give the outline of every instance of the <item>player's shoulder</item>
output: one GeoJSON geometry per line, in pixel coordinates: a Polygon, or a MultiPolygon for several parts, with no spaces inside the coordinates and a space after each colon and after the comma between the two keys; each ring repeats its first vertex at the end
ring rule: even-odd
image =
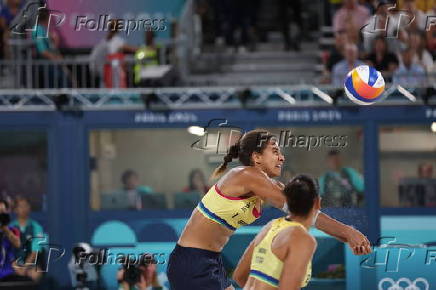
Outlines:
{"type": "Polygon", "coordinates": [[[258,177],[267,178],[267,176],[263,171],[256,167],[252,166],[242,166],[238,167],[231,170],[239,170],[239,173],[244,177],[250,177],[248,178],[258,177]]]}
{"type": "Polygon", "coordinates": [[[297,226],[292,228],[289,232],[289,237],[292,241],[292,243],[289,243],[291,247],[294,245],[299,246],[303,245],[307,247],[314,248],[316,248],[317,244],[316,240],[308,231],[303,228],[299,226],[297,226]]]}
{"type": "Polygon", "coordinates": [[[273,224],[274,220],[272,220],[269,222],[264,226],[263,227],[256,237],[255,240],[255,244],[258,244],[267,234],[271,228],[272,224],[273,224]]]}

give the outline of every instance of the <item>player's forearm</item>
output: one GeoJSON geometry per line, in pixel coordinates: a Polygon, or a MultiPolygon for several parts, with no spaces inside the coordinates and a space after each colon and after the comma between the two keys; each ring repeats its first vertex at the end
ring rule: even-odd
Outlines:
{"type": "Polygon", "coordinates": [[[327,234],[332,236],[343,242],[347,242],[347,239],[350,228],[349,226],[342,223],[321,212],[318,217],[315,224],[318,229],[326,233],[327,234]]]}

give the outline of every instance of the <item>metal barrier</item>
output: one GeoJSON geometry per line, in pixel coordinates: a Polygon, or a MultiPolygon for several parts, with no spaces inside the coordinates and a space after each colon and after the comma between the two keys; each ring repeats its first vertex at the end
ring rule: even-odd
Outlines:
{"type": "MultiPolygon", "coordinates": [[[[345,106],[354,105],[343,94],[343,88],[328,86],[296,85],[294,86],[260,87],[218,87],[196,88],[155,88],[109,89],[41,89],[37,90],[31,89],[0,89],[0,111],[52,111],[56,110],[71,111],[96,110],[136,110],[146,108],[156,110],[179,109],[246,108],[260,108],[318,106],[345,106]]],[[[396,85],[388,87],[384,93],[384,100],[374,105],[436,105],[436,83],[431,86],[408,88],[396,85]]]]}
{"type": "MultiPolygon", "coordinates": [[[[12,59],[6,60],[0,60],[0,72],[3,76],[0,80],[0,88],[7,89],[17,89],[21,88],[36,89],[50,88],[54,89],[65,88],[98,88],[103,87],[102,83],[103,73],[99,74],[93,73],[90,69],[90,59],[88,55],[84,55],[57,60],[33,59],[33,42],[28,40],[15,40],[11,42],[12,59]]],[[[123,62],[106,62],[114,70],[118,69],[122,66],[126,73],[126,87],[136,87],[139,85],[134,83],[134,67],[137,63],[132,55],[126,55],[123,62]]],[[[170,57],[175,43],[169,42],[167,43],[159,44],[159,63],[165,65],[173,61],[170,57]]]]}

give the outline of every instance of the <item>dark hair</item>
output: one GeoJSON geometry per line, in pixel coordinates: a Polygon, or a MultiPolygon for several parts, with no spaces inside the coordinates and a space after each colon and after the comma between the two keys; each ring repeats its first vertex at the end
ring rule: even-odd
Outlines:
{"type": "Polygon", "coordinates": [[[124,171],[121,177],[121,181],[125,186],[127,183],[129,178],[130,178],[135,175],[137,175],[137,174],[134,170],[130,169],[128,169],[124,171]]]}
{"type": "Polygon", "coordinates": [[[313,207],[316,200],[319,197],[317,181],[308,175],[301,174],[296,176],[287,183],[284,189],[284,193],[286,197],[288,207],[290,212],[298,216],[306,217],[310,212],[313,207]]]}
{"type": "Polygon", "coordinates": [[[192,169],[189,175],[189,188],[190,190],[194,190],[195,188],[193,182],[194,177],[197,173],[201,175],[202,181],[203,179],[204,184],[206,184],[205,178],[203,173],[201,169],[195,168],[196,169],[192,169]]]}
{"type": "Polygon", "coordinates": [[[224,156],[224,162],[218,167],[217,167],[212,175],[212,178],[217,178],[221,176],[223,172],[227,169],[227,164],[231,162],[233,159],[238,158],[241,164],[245,166],[253,166],[251,158],[252,153],[256,152],[261,154],[268,144],[271,139],[277,137],[269,133],[268,131],[259,129],[250,131],[244,134],[234,145],[230,146],[229,150],[226,156],[224,156]]]}
{"type": "Polygon", "coordinates": [[[41,8],[40,10],[39,8],[38,15],[38,19],[44,21],[49,19],[50,15],[50,10],[46,8],[41,8]]]}
{"type": "Polygon", "coordinates": [[[9,203],[4,199],[0,199],[0,203],[3,203],[5,205],[6,209],[9,209],[9,203]]]}

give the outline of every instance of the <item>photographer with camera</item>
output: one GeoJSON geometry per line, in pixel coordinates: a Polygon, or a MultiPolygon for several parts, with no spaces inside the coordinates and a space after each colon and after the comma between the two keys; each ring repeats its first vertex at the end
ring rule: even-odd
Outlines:
{"type": "Polygon", "coordinates": [[[97,289],[98,287],[97,283],[98,277],[97,271],[94,265],[91,264],[86,257],[90,255],[93,251],[90,245],[86,243],[78,243],[72,250],[73,254],[68,266],[70,273],[72,283],[72,287],[77,290],[84,290],[97,289]]]}
{"type": "Polygon", "coordinates": [[[32,279],[18,275],[17,274],[13,266],[15,259],[15,250],[19,248],[21,244],[20,239],[19,230],[15,228],[9,226],[10,220],[10,212],[9,203],[4,200],[0,200],[0,286],[2,286],[2,282],[19,281],[30,281],[32,279]]]}
{"type": "Polygon", "coordinates": [[[123,266],[119,270],[117,274],[117,278],[119,285],[119,290],[131,290],[162,289],[158,281],[157,277],[156,266],[157,262],[151,254],[143,254],[137,262],[135,258],[127,258],[123,266]]]}

